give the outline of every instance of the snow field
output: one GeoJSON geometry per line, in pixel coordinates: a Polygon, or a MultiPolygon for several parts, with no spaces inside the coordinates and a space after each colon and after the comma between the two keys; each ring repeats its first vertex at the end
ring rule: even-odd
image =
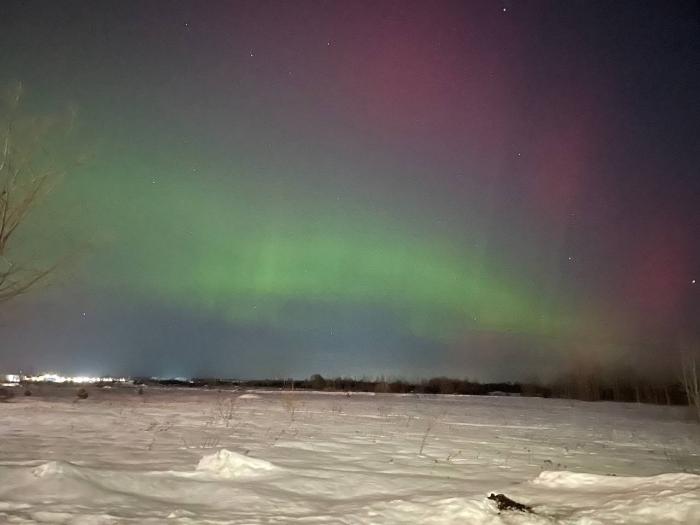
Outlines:
{"type": "Polygon", "coordinates": [[[225,524],[337,523],[342,524],[513,524],[700,523],[700,425],[685,419],[682,408],[524,398],[391,395],[343,395],[319,393],[243,392],[147,388],[141,397],[134,388],[90,389],[89,399],[75,402],[72,389],[42,386],[33,396],[0,405],[0,523],[118,524],[122,523],[225,524]],[[502,493],[534,508],[534,515],[498,510],[486,497],[491,492],[502,493]]]}

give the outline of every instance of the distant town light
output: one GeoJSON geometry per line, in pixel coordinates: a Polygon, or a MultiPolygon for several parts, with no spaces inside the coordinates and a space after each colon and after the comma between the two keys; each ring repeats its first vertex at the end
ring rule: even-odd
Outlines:
{"type": "Polygon", "coordinates": [[[5,376],[8,382],[18,382],[23,381],[41,383],[39,382],[58,383],[88,383],[111,382],[126,382],[127,378],[102,377],[80,376],[64,376],[54,373],[42,373],[44,374],[30,376],[28,375],[21,376],[13,374],[9,374],[5,376]],[[13,380],[9,379],[10,377],[14,378],[13,380]]]}

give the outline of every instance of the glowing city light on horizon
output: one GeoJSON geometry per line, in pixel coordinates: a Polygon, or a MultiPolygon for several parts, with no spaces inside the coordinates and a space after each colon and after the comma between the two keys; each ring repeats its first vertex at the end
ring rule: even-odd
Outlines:
{"type": "Polygon", "coordinates": [[[100,382],[111,383],[118,382],[123,383],[128,381],[123,377],[118,378],[109,376],[97,377],[99,376],[64,376],[51,372],[37,375],[6,374],[4,377],[6,382],[11,383],[28,382],[41,383],[39,382],[56,383],[76,383],[81,384],[102,383],[100,382]]]}

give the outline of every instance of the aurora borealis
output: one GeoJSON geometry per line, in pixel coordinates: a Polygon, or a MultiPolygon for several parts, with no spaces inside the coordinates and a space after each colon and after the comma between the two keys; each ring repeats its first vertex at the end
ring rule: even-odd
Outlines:
{"type": "Polygon", "coordinates": [[[61,183],[23,228],[20,251],[42,260],[66,260],[52,285],[3,308],[4,367],[55,367],[66,373],[259,376],[333,374],[428,376],[438,374],[504,379],[538,375],[578,352],[661,358],[677,345],[698,342],[700,197],[700,12],[694,3],[580,2],[31,2],[4,2],[0,9],[0,70],[6,81],[20,79],[27,88],[26,111],[38,114],[77,107],[71,146],[55,152],[60,162],[70,167],[61,183]]]}

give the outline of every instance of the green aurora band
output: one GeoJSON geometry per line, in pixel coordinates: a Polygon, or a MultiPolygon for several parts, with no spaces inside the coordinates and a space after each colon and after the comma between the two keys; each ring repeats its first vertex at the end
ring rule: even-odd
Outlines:
{"type": "MultiPolygon", "coordinates": [[[[576,328],[573,315],[538,292],[536,284],[508,279],[495,260],[455,243],[453,234],[368,207],[359,200],[339,200],[322,193],[306,194],[301,186],[285,185],[283,189],[244,177],[230,177],[225,181],[208,181],[205,176],[160,178],[146,175],[154,171],[137,163],[128,166],[122,161],[103,167],[99,179],[80,174],[60,191],[64,195],[81,196],[91,209],[87,233],[97,231],[108,248],[97,250],[99,271],[92,274],[95,284],[105,286],[104,276],[111,276],[111,286],[140,298],[240,323],[296,331],[321,329],[317,307],[371,308],[385,313],[412,335],[442,342],[457,342],[466,331],[491,331],[550,337],[564,336],[576,328]]],[[[56,200],[64,207],[65,198],[56,200]]]]}

